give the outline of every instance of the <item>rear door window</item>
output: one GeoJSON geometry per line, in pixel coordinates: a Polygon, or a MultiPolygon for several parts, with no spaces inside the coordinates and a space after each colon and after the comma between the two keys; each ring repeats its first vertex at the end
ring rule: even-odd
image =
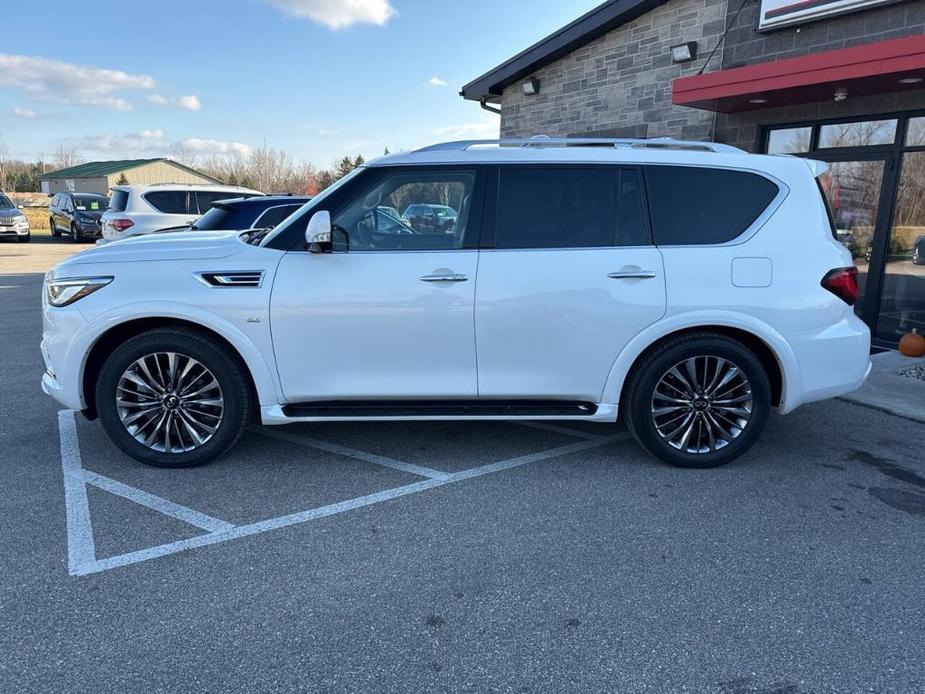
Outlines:
{"type": "Polygon", "coordinates": [[[500,171],[498,211],[496,229],[495,247],[501,249],[608,247],[643,245],[648,244],[640,175],[637,170],[615,167],[503,167],[500,171]]]}
{"type": "Polygon", "coordinates": [[[190,213],[187,203],[187,191],[183,190],[179,191],[173,191],[166,190],[162,191],[147,192],[144,196],[145,200],[150,204],[158,211],[164,214],[186,214],[190,213]]]}
{"type": "Polygon", "coordinates": [[[668,166],[650,166],[645,170],[655,245],[706,245],[726,243],[736,238],[748,229],[767,208],[779,192],[778,186],[767,178],[750,172],[700,167],[668,166]]]}

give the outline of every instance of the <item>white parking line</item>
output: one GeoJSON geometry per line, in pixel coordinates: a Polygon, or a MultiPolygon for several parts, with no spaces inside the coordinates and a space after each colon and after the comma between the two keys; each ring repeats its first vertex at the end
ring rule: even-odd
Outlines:
{"type": "MultiPolygon", "coordinates": [[[[316,508],[244,525],[234,526],[103,476],[82,469],[73,410],[59,411],[62,463],[64,472],[68,526],[69,574],[83,576],[170,555],[187,550],[229,541],[307,522],[424,491],[555,457],[592,449],[609,443],[629,439],[628,433],[599,437],[450,474],[416,466],[410,467],[441,476],[424,475],[429,479],[395,488],[316,508]],[[85,483],[90,483],[172,516],[187,520],[196,517],[199,526],[215,523],[217,529],[203,535],[102,559],[96,559],[85,487],[85,483]]],[[[282,432],[265,432],[272,437],[321,448],[315,443],[324,443],[325,450],[380,464],[379,456],[282,432]]],[[[393,464],[402,462],[384,458],[393,464]]]]}
{"type": "Polygon", "coordinates": [[[227,531],[235,527],[233,524],[183,506],[158,496],[130,486],[94,472],[83,470],[83,476],[86,482],[106,491],[122,497],[171,517],[175,518],[189,524],[211,532],[227,531]]]}
{"type": "Polygon", "coordinates": [[[449,474],[437,470],[378,455],[315,439],[269,428],[252,426],[248,430],[264,436],[333,453],[371,463],[388,467],[431,479],[446,479],[449,474]]]}

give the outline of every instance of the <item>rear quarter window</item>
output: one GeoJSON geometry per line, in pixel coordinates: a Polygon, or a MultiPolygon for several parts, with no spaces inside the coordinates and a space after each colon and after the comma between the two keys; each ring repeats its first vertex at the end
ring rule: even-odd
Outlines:
{"type": "Polygon", "coordinates": [[[766,209],[779,192],[778,185],[765,177],[749,172],[698,167],[670,166],[648,166],[646,176],[655,245],[711,245],[729,242],[744,233],[766,209]]]}
{"type": "Polygon", "coordinates": [[[121,190],[114,190],[112,193],[109,206],[109,211],[116,212],[124,212],[127,206],[129,195],[127,191],[121,190]]]}

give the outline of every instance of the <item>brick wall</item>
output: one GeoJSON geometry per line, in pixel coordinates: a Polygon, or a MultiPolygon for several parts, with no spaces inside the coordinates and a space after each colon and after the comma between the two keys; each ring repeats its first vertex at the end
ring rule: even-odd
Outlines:
{"type": "MultiPolygon", "coordinates": [[[[671,85],[675,78],[696,73],[723,32],[726,19],[726,0],[672,0],[627,24],[612,31],[538,71],[534,76],[540,80],[540,92],[534,96],[523,96],[520,81],[504,90],[502,97],[501,137],[527,137],[537,134],[556,136],[593,135],[619,137],[670,136],[688,139],[711,139],[714,117],[712,113],[671,105],[671,85]],[[688,41],[698,41],[699,59],[689,64],[672,64],[668,48],[688,41]]],[[[721,49],[712,60],[709,69],[719,69],[722,53],[721,49]]]]}
{"type": "MultiPolygon", "coordinates": [[[[766,33],[756,32],[759,8],[757,0],[749,0],[727,35],[722,64],[725,69],[913,35],[925,34],[925,0],[911,0],[766,33]]],[[[870,116],[899,111],[925,109],[925,89],[909,88],[887,94],[858,98],[850,97],[842,102],[827,101],[772,109],[762,109],[734,114],[717,114],[715,140],[754,151],[759,138],[762,126],[819,120],[870,116]]],[[[730,22],[742,2],[731,0],[726,13],[730,22]]]]}

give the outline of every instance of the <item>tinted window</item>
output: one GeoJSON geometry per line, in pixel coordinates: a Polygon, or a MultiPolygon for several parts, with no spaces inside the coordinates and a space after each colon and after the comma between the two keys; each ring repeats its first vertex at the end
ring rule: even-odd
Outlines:
{"type": "Polygon", "coordinates": [[[198,203],[198,211],[202,214],[206,213],[211,207],[214,202],[221,200],[227,200],[232,198],[251,197],[249,196],[242,196],[239,192],[233,191],[196,191],[190,194],[194,199],[191,203],[192,212],[197,210],[196,204],[198,203]]]}
{"type": "Polygon", "coordinates": [[[9,198],[5,194],[0,193],[0,208],[7,209],[14,208],[15,206],[9,198]]]}
{"type": "Polygon", "coordinates": [[[121,190],[113,190],[110,201],[109,210],[115,212],[121,212],[125,211],[127,204],[129,195],[127,191],[121,190]]]}
{"type": "Polygon", "coordinates": [[[501,168],[495,248],[562,248],[643,245],[647,243],[642,191],[638,172],[614,167],[586,168],[501,168]]]}
{"type": "Polygon", "coordinates": [[[302,206],[300,205],[283,205],[273,207],[268,209],[253,222],[252,226],[256,228],[267,228],[276,226],[302,206]]]}
{"type": "Polygon", "coordinates": [[[213,207],[195,222],[193,228],[197,230],[216,230],[233,229],[236,227],[228,226],[234,216],[234,212],[223,208],[213,207]]]}
{"type": "Polygon", "coordinates": [[[762,176],[746,172],[694,167],[649,166],[646,173],[654,237],[656,245],[699,245],[724,243],[742,234],[763,212],[778,193],[778,186],[762,176]]]}
{"type": "Polygon", "coordinates": [[[469,211],[475,179],[474,171],[441,172],[437,171],[413,171],[387,174],[368,188],[364,188],[356,198],[332,218],[335,250],[450,249],[461,248],[469,217],[469,211]],[[430,204],[448,207],[454,211],[452,217],[438,218],[430,208],[430,204]],[[391,208],[401,211],[402,219],[396,218],[391,208]]]}
{"type": "Polygon", "coordinates": [[[187,207],[187,191],[157,191],[144,194],[144,199],[158,211],[165,214],[187,214],[189,211],[187,207]]]}

